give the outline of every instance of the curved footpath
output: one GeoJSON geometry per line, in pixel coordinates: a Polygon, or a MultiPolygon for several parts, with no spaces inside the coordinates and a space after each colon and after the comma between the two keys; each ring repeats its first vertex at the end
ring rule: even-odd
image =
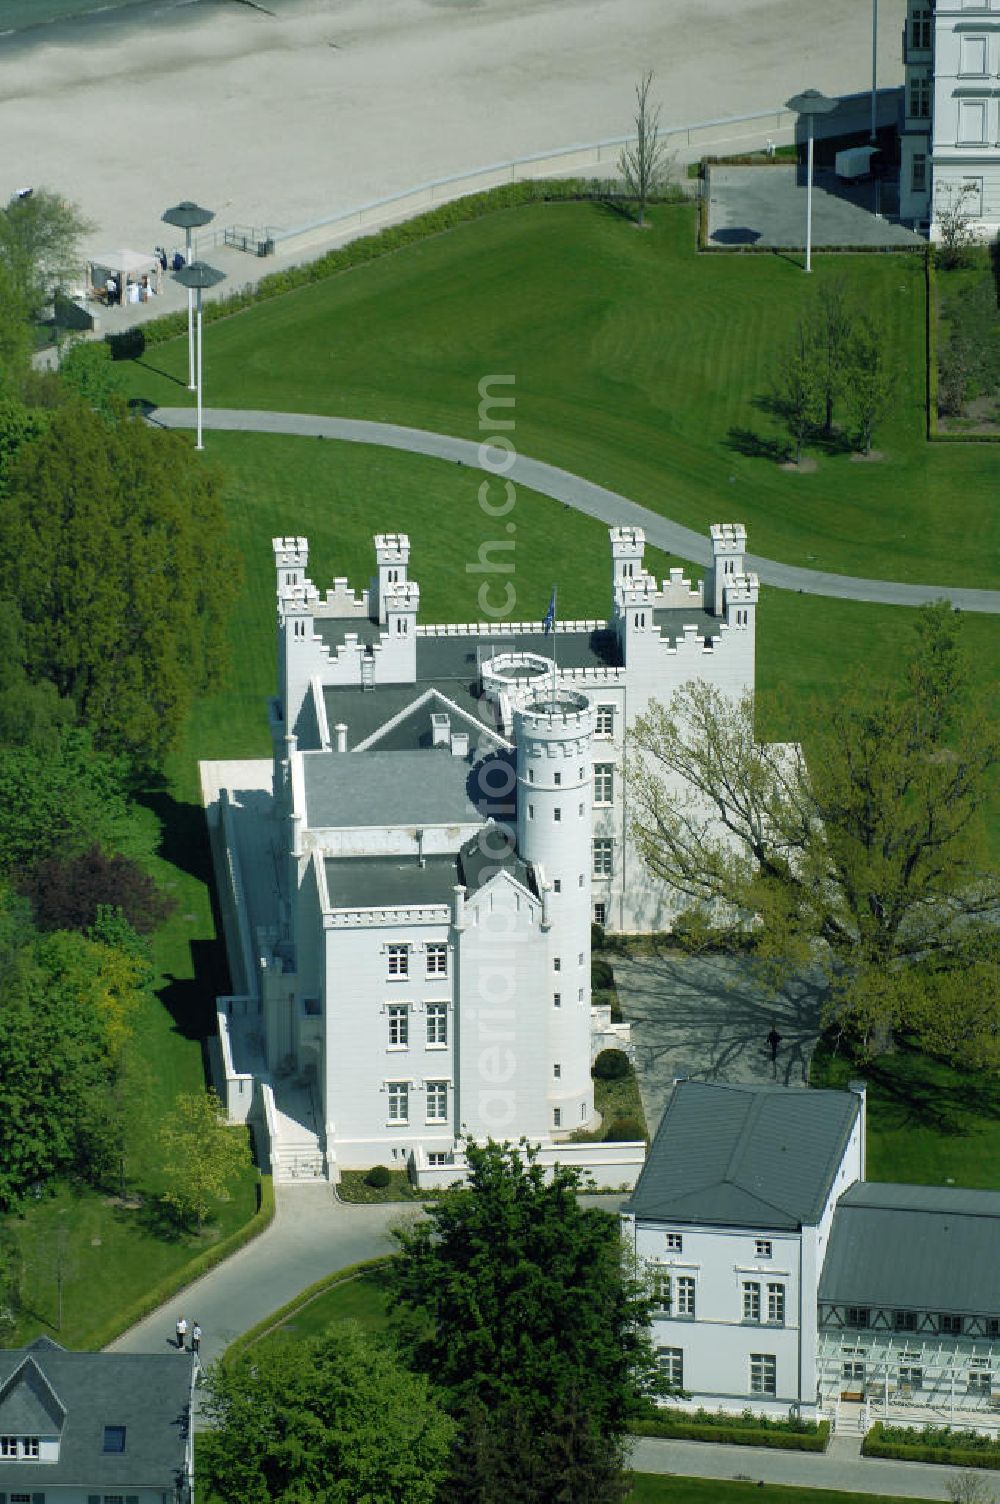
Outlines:
{"type": "MultiPolygon", "coordinates": [[[[400,425],[295,413],[220,408],[204,410],[203,426],[206,430],[243,431],[326,438],[398,449],[486,471],[478,442],[400,425]]],[[[518,454],[506,473],[511,480],[607,524],[642,526],[650,545],[705,567],[712,559],[706,536],[680,525],[612,491],[555,466],[518,454]]],[[[914,607],[943,598],[965,611],[1000,614],[1000,591],[916,584],[852,577],[795,567],[748,554],[745,561],[764,584],[807,594],[876,603],[914,607]]],[[[167,428],[193,428],[197,420],[194,409],[160,407],[149,412],[148,421],[167,428]]]]}

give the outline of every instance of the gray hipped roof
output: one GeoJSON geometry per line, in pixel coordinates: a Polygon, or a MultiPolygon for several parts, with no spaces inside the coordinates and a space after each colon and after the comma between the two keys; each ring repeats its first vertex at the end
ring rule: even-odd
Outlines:
{"type": "Polygon", "coordinates": [[[481,766],[470,757],[453,756],[448,747],[415,751],[372,751],[357,755],[332,752],[308,752],[303,755],[307,823],[310,829],[400,825],[449,825],[472,824],[487,818],[491,804],[496,802],[483,778],[481,766]]]}
{"type": "Polygon", "coordinates": [[[853,1186],[839,1199],[817,1294],[822,1303],[950,1313],[1000,1316],[1000,1192],[865,1182],[853,1186]]]}
{"type": "Polygon", "coordinates": [[[27,1348],[0,1350],[0,1429],[5,1434],[60,1435],[60,1459],[54,1463],[0,1461],[0,1490],[31,1492],[40,1488],[73,1486],[84,1491],[123,1493],[152,1488],[173,1497],[174,1485],[183,1469],[189,1417],[192,1359],[179,1352],[153,1355],[71,1352],[45,1338],[27,1348]],[[124,1452],[104,1452],[104,1433],[107,1426],[125,1427],[124,1452]]]}
{"type": "Polygon", "coordinates": [[[814,1225],[821,1215],[860,1108],[860,1097],[850,1092],[684,1081],[676,1085],[627,1209],[639,1218],[674,1222],[777,1229],[814,1225]]]}

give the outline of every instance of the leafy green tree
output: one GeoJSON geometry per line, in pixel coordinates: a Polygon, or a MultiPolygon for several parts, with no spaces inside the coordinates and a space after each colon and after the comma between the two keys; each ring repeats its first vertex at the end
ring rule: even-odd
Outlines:
{"type": "Polygon", "coordinates": [[[388,1344],[365,1334],[353,1323],[344,1323],[320,1338],[299,1342],[269,1343],[265,1352],[248,1352],[231,1364],[214,1366],[208,1373],[203,1404],[212,1428],[199,1441],[207,1485],[226,1504],[433,1504],[446,1473],[454,1426],[423,1376],[408,1372],[388,1344]]]}
{"type": "Polygon", "coordinates": [[[912,648],[892,675],[846,691],[836,702],[809,706],[801,719],[810,729],[808,752],[758,741],[751,697],[734,702],[700,680],[681,687],[668,707],[654,702],[634,727],[629,754],[635,812],[631,828],[647,867],[691,902],[743,923],[754,938],[756,954],[774,977],[818,963],[827,969],[835,1017],[864,1049],[895,1028],[969,1066],[1000,1064],[1000,949],[995,922],[1000,886],[986,858],[982,815],[990,777],[1000,754],[997,731],[974,698],[960,635],[962,619],[943,603],[918,612],[912,648]],[[937,1016],[942,1005],[954,1009],[947,1020],[937,1016]]]}
{"type": "Polygon", "coordinates": [[[37,313],[55,289],[63,286],[82,270],[83,258],[79,248],[80,239],[95,227],[63,195],[38,187],[28,197],[11,200],[0,212],[0,261],[12,283],[20,303],[31,314],[37,313]]]}
{"type": "Polygon", "coordinates": [[[815,345],[805,324],[800,322],[794,339],[785,356],[772,397],[772,405],[784,421],[793,443],[794,463],[800,465],[804,441],[823,423],[825,388],[815,345]]]}
{"type": "MultiPolygon", "coordinates": [[[[578,1450],[561,1460],[567,1480],[577,1479],[584,1499],[585,1469],[593,1467],[596,1439],[602,1437],[606,1455],[612,1458],[639,1395],[657,1388],[656,1366],[647,1331],[651,1300],[629,1269],[617,1219],[604,1211],[580,1206],[578,1172],[562,1166],[546,1172],[530,1145],[468,1143],[468,1183],[450,1189],[429,1208],[427,1219],[395,1231],[401,1250],[389,1273],[394,1301],[402,1312],[401,1337],[412,1367],[447,1389],[456,1412],[473,1419],[478,1411],[510,1424],[526,1471],[531,1436],[538,1454],[531,1467],[542,1471],[553,1444],[553,1428],[572,1417],[578,1450]]],[[[474,1458],[476,1449],[466,1431],[467,1457],[474,1458]]]]}
{"type": "Polygon", "coordinates": [[[23,623],[19,610],[13,601],[0,599],[0,744],[13,747],[45,746],[74,720],[74,708],[71,702],[60,698],[54,685],[47,681],[33,683],[27,674],[23,623]]]}
{"type": "Polygon", "coordinates": [[[857,450],[870,455],[875,425],[890,409],[895,387],[894,374],[886,354],[885,330],[875,321],[865,318],[859,322],[851,337],[848,354],[846,391],[848,407],[854,421],[857,450]]]}
{"type": "Polygon", "coordinates": [[[252,1162],[246,1129],[228,1125],[223,1105],[213,1090],[202,1093],[182,1094],[160,1128],[160,1141],[163,1174],[167,1184],[162,1199],[180,1224],[202,1226],[220,1200],[228,1197],[233,1183],[251,1167],[252,1162]]]}
{"type": "Polygon", "coordinates": [[[117,367],[114,362],[110,345],[104,342],[76,339],[62,353],[58,368],[59,381],[86,404],[106,417],[115,417],[121,400],[123,384],[117,367]]]}
{"type": "MultiPolygon", "coordinates": [[[[28,309],[23,300],[10,268],[0,258],[0,398],[15,395],[29,367],[32,343],[28,309]]],[[[0,418],[0,451],[2,451],[2,418],[0,418]]]]}
{"type": "MultiPolygon", "coordinates": [[[[54,937],[42,942],[32,932],[29,918],[9,894],[5,894],[0,909],[0,1117],[4,1126],[0,1138],[0,1210],[15,1208],[31,1185],[71,1170],[89,1175],[92,1144],[90,1133],[92,1103],[104,1095],[114,1074],[107,1015],[100,1005],[99,989],[92,969],[81,978],[68,949],[52,950],[54,937]]],[[[64,936],[57,939],[88,945],[81,937],[64,936]]]]}
{"type": "Polygon", "coordinates": [[[0,513],[0,595],[17,601],[23,618],[26,667],[32,680],[48,679],[75,704],[78,716],[92,728],[97,745],[126,751],[141,764],[157,765],[176,738],[194,698],[220,684],[228,659],[228,617],[239,579],[238,557],[227,541],[219,478],[180,436],[159,432],[136,420],[109,421],[78,401],[52,411],[44,432],[20,448],[9,469],[7,499],[0,513]]]}
{"type": "Polygon", "coordinates": [[[85,851],[96,839],[102,846],[135,854],[142,850],[142,839],[127,793],[128,767],[125,760],[95,751],[88,731],[71,727],[38,744],[21,747],[0,745],[0,872],[25,874],[50,857],[85,851]]]}
{"type": "Polygon", "coordinates": [[[835,404],[845,387],[855,321],[847,300],[845,284],[841,277],[821,286],[810,320],[808,337],[816,361],[817,377],[824,406],[824,430],[828,437],[834,433],[835,404]]]}
{"type": "Polygon", "coordinates": [[[451,1474],[441,1497],[450,1504],[538,1504],[623,1504],[631,1495],[631,1478],[626,1466],[624,1438],[603,1436],[592,1418],[575,1405],[551,1410],[541,1430],[530,1419],[530,1408],[516,1397],[503,1401],[490,1411],[478,1400],[469,1401],[459,1414],[460,1436],[453,1456],[451,1474]]]}

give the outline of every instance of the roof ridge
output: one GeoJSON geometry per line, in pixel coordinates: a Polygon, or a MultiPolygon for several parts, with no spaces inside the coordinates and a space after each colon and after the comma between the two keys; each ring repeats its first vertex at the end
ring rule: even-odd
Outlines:
{"type": "Polygon", "coordinates": [[[764,1094],[743,1092],[743,1095],[748,1099],[746,1113],[740,1131],[737,1135],[721,1180],[738,1186],[742,1189],[746,1189],[741,1180],[737,1178],[739,1161],[745,1156],[753,1130],[763,1109],[764,1094]]]}

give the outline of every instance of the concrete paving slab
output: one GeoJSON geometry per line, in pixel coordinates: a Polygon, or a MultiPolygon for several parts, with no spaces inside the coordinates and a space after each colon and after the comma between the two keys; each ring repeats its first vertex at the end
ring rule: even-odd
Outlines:
{"type": "MultiPolygon", "coordinates": [[[[807,191],[804,170],[792,165],[767,165],[757,166],[713,166],[706,182],[709,196],[708,239],[712,246],[737,250],[747,247],[804,249],[807,191]]],[[[829,171],[814,174],[812,247],[865,247],[907,250],[927,244],[911,230],[875,213],[876,189],[873,181],[850,187],[829,171]]],[[[888,185],[882,185],[882,213],[889,213],[895,204],[888,185]]]]}
{"type": "Polygon", "coordinates": [[[667,951],[652,956],[615,960],[613,968],[624,1017],[631,1023],[640,1093],[651,1133],[657,1129],[677,1076],[723,1082],[776,1082],[790,1086],[807,1085],[808,1064],[820,1032],[821,1011],[827,995],[819,978],[792,981],[776,996],[755,977],[747,961],[725,956],[691,957],[667,951]],[[782,1038],[774,1065],[766,1039],[773,1023],[782,1038]]]}

